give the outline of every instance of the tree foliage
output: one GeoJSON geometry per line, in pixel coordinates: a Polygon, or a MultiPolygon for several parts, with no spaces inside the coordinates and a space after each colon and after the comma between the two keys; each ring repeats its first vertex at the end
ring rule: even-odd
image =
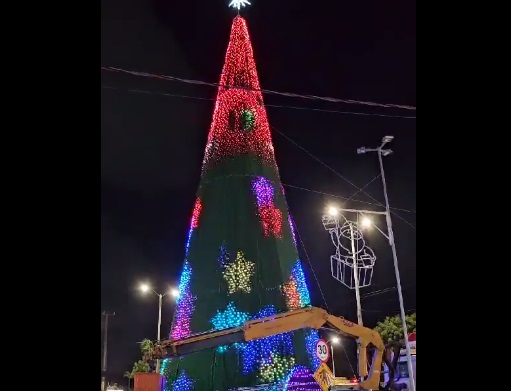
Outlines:
{"type": "MultiPolygon", "coordinates": [[[[381,336],[384,342],[387,343],[404,339],[403,328],[402,330],[401,318],[399,314],[394,316],[387,316],[382,322],[378,322],[375,329],[381,336]]],[[[416,331],[416,313],[406,316],[406,323],[409,333],[416,331]]]]}
{"type": "Polygon", "coordinates": [[[132,372],[131,372],[133,376],[136,373],[146,373],[150,371],[150,368],[149,363],[146,362],[142,360],[138,360],[140,361],[135,362],[133,366],[132,372]]]}
{"type": "Polygon", "coordinates": [[[142,355],[143,356],[149,353],[153,350],[154,346],[153,342],[149,339],[145,339],[140,342],[140,348],[142,355]]]}

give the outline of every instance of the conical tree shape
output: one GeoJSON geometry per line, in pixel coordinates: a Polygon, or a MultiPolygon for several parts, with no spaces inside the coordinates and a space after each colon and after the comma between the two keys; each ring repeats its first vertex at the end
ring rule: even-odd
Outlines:
{"type": "MultiPolygon", "coordinates": [[[[294,239],[294,231],[279,177],[267,118],[259,83],[251,44],[245,20],[238,16],[234,20],[205,153],[201,180],[193,213],[186,249],[186,257],[179,288],[180,292],[170,338],[178,339],[209,330],[235,327],[250,319],[258,318],[311,305],[309,295],[294,239]]],[[[310,370],[314,371],[319,364],[315,354],[315,344],[319,337],[315,330],[301,330],[246,343],[198,352],[182,358],[164,361],[161,372],[167,377],[166,389],[176,391],[225,391],[238,388],[267,384],[266,390],[280,389],[292,377],[288,391],[297,390],[299,382],[311,382],[310,370]]],[[[317,386],[309,385],[307,390],[319,390],[317,386]]]]}

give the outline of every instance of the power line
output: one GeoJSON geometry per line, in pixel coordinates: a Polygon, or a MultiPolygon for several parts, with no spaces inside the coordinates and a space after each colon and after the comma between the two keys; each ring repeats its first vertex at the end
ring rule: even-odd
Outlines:
{"type": "MultiPolygon", "coordinates": [[[[286,184],[278,181],[270,180],[275,185],[281,185],[289,188],[293,188],[302,190],[307,191],[318,194],[325,195],[332,197],[340,198],[344,200],[348,200],[350,198],[341,196],[334,194],[323,192],[293,185],[286,184]]],[[[219,176],[212,179],[204,179],[205,183],[209,183],[215,181],[225,178],[232,177],[255,177],[258,175],[245,173],[243,174],[230,174],[219,176]]],[[[351,199],[352,202],[358,202],[370,205],[382,206],[381,205],[365,201],[355,199],[351,199]]],[[[412,210],[405,209],[393,207],[390,209],[411,213],[416,213],[416,211],[412,210]]]]}
{"type": "Polygon", "coordinates": [[[297,236],[304,251],[305,255],[310,267],[317,284],[321,295],[325,304],[326,309],[330,312],[326,299],[318,279],[314,270],[311,262],[305,247],[298,229],[296,225],[293,222],[293,228],[295,229],[297,236]]]}
{"type": "Polygon", "coordinates": [[[219,87],[243,89],[247,90],[258,91],[265,94],[270,94],[303,99],[318,100],[336,103],[357,104],[378,107],[400,109],[411,110],[415,111],[416,107],[407,105],[389,104],[385,104],[368,101],[361,101],[349,99],[344,99],[318,96],[309,94],[305,95],[286,92],[281,92],[265,89],[256,90],[251,88],[246,87],[223,85],[216,83],[212,83],[191,79],[180,78],[173,76],[153,74],[152,73],[131,71],[120,68],[102,66],[101,69],[105,71],[124,73],[138,76],[161,79],[171,81],[175,81],[190,84],[211,86],[216,88],[219,87]]]}
{"type": "MultiPolygon", "coordinates": [[[[357,202],[372,205],[380,206],[378,204],[360,200],[356,199],[350,199],[350,198],[337,195],[320,191],[292,185],[282,183],[282,185],[289,188],[293,188],[302,190],[318,194],[342,199],[347,201],[348,199],[352,202],[357,202]]],[[[416,211],[412,210],[404,209],[400,208],[392,207],[390,209],[406,212],[411,213],[416,213],[416,211]]]]}
{"type": "MultiPolygon", "coordinates": [[[[265,104],[265,107],[278,108],[283,108],[297,110],[313,111],[337,114],[341,114],[363,116],[373,116],[391,118],[412,119],[416,119],[416,116],[410,116],[390,115],[374,113],[355,112],[347,111],[332,110],[293,106],[265,104]]],[[[212,98],[207,98],[195,96],[166,93],[157,91],[153,91],[134,89],[122,89],[105,85],[100,86],[105,89],[131,92],[136,93],[165,96],[169,97],[173,97],[191,99],[211,101],[216,101],[212,98]]]]}
{"type": "MultiPolygon", "coordinates": [[[[325,163],[320,159],[311,153],[292,139],[276,128],[270,125],[271,128],[276,131],[293,144],[297,147],[302,150],[315,160],[327,168],[338,176],[345,181],[357,189],[358,191],[363,193],[377,203],[378,206],[385,206],[377,200],[362,189],[349,180],[334,169],[325,163]]],[[[400,219],[413,228],[417,228],[415,226],[399,215],[391,210],[391,213],[395,215],[396,217],[400,219]]]]}

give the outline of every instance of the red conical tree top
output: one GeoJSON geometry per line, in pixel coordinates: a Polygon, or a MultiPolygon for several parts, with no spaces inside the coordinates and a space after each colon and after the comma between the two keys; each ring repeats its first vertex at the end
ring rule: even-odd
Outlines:
{"type": "Polygon", "coordinates": [[[268,122],[261,92],[251,43],[245,19],[237,15],[233,22],[229,43],[221,76],[217,99],[205,154],[203,170],[205,170],[215,163],[227,158],[231,158],[243,155],[250,155],[259,157],[265,163],[272,167],[276,167],[273,147],[268,122]]]}

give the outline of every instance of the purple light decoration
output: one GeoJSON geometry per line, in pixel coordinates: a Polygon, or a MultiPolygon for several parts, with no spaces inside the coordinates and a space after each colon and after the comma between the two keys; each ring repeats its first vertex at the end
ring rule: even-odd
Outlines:
{"type": "Polygon", "coordinates": [[[198,228],[199,219],[202,206],[200,198],[198,197],[194,206],[187,239],[185,247],[185,261],[181,275],[179,285],[179,296],[177,300],[175,314],[171,329],[170,337],[175,340],[185,338],[191,335],[191,328],[190,327],[191,317],[194,310],[194,302],[196,298],[191,294],[190,287],[190,282],[192,274],[192,269],[187,259],[194,228],[198,228]]]}
{"type": "Polygon", "coordinates": [[[264,207],[269,207],[273,206],[273,198],[274,192],[272,184],[268,179],[261,177],[256,177],[252,182],[252,187],[257,199],[257,204],[259,208],[264,207]]]}
{"type": "Polygon", "coordinates": [[[290,213],[288,215],[288,220],[290,227],[290,228],[292,235],[295,246],[297,246],[296,236],[295,235],[295,231],[294,222],[290,213]]]}
{"type": "Polygon", "coordinates": [[[191,294],[190,287],[190,282],[192,273],[192,269],[187,260],[185,262],[179,284],[179,290],[180,294],[177,300],[175,318],[171,333],[171,338],[176,340],[188,337],[191,333],[190,322],[194,307],[195,297],[191,294]]]}
{"type": "Polygon", "coordinates": [[[304,366],[296,366],[291,372],[288,377],[284,385],[283,391],[322,391],[319,385],[314,379],[312,371],[308,368],[304,366]]]}

